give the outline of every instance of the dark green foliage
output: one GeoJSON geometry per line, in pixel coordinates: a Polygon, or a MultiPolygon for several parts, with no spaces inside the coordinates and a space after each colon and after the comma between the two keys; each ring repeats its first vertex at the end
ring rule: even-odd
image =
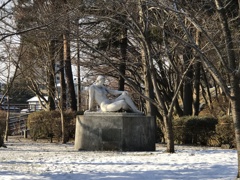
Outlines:
{"type": "Polygon", "coordinates": [[[193,144],[208,145],[208,143],[211,138],[215,133],[215,126],[217,125],[218,121],[218,120],[212,117],[205,117],[189,116],[185,116],[178,119],[173,122],[173,126],[175,141],[180,144],[193,144]]]}
{"type": "Polygon", "coordinates": [[[218,123],[216,127],[216,131],[219,143],[219,145],[225,144],[229,144],[231,148],[232,147],[236,147],[235,135],[234,131],[234,127],[232,117],[227,116],[223,116],[225,117],[220,118],[218,123]]]}
{"type": "Polygon", "coordinates": [[[173,122],[173,126],[175,139],[175,142],[181,144],[198,144],[212,146],[220,146],[226,144],[227,144],[231,147],[236,147],[234,128],[232,117],[226,116],[219,118],[218,120],[214,118],[210,117],[201,117],[185,116],[178,119],[173,122]]]}
{"type": "MultiPolygon", "coordinates": [[[[32,139],[36,140],[40,138],[55,138],[59,141],[62,135],[61,130],[61,116],[59,111],[38,111],[40,112],[35,112],[30,114],[28,117],[28,127],[30,130],[30,135],[32,139]]],[[[71,112],[64,112],[65,121],[66,135],[69,138],[67,139],[75,137],[74,136],[75,130],[75,113],[71,112]]]]}

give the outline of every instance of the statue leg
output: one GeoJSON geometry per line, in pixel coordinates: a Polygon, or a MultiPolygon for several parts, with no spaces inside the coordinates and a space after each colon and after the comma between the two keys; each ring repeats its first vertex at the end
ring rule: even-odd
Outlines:
{"type": "Polygon", "coordinates": [[[120,110],[123,109],[127,110],[128,105],[126,103],[124,100],[117,100],[119,101],[115,101],[109,104],[101,103],[100,107],[103,112],[115,112],[120,110]]]}
{"type": "Polygon", "coordinates": [[[138,110],[131,98],[129,97],[127,93],[123,92],[125,93],[122,93],[118,98],[117,97],[115,101],[120,100],[125,100],[125,101],[129,107],[130,107],[133,112],[137,113],[141,113],[142,115],[142,112],[138,110]]]}

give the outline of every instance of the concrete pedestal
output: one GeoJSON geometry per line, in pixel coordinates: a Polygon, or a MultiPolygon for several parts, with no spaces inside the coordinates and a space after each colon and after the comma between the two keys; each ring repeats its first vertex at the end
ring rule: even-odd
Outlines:
{"type": "Polygon", "coordinates": [[[106,150],[129,151],[155,151],[155,125],[154,118],[151,117],[133,113],[108,113],[88,112],[83,115],[77,116],[76,121],[75,144],[75,150],[86,150],[97,151],[106,150]]]}

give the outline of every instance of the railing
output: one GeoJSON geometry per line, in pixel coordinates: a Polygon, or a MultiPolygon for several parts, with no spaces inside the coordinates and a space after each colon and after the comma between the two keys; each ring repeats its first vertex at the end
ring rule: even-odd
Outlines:
{"type": "Polygon", "coordinates": [[[0,110],[4,110],[5,111],[9,110],[10,112],[14,112],[18,113],[19,112],[23,109],[28,109],[29,107],[29,105],[27,104],[11,104],[10,102],[9,106],[6,104],[1,104],[0,106],[0,110]]]}
{"type": "Polygon", "coordinates": [[[9,135],[19,135],[23,133],[23,132],[27,130],[27,120],[28,114],[21,114],[16,116],[10,117],[9,122],[9,135]]]}

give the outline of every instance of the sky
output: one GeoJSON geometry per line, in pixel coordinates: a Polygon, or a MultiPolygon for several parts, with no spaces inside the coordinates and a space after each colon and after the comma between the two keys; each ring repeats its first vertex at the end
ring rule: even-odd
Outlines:
{"type": "Polygon", "coordinates": [[[104,180],[108,179],[115,180],[132,180],[136,179],[141,180],[176,180],[174,179],[195,180],[231,180],[235,179],[237,172],[237,154],[236,150],[230,149],[222,149],[218,147],[214,148],[195,146],[175,146],[176,153],[170,154],[165,152],[166,148],[163,144],[156,144],[156,151],[146,152],[131,152],[109,151],[78,151],[74,149],[74,143],[65,144],[38,142],[34,142],[30,140],[22,139],[10,138],[6,144],[8,148],[0,148],[0,180],[58,180],[104,180]]]}

